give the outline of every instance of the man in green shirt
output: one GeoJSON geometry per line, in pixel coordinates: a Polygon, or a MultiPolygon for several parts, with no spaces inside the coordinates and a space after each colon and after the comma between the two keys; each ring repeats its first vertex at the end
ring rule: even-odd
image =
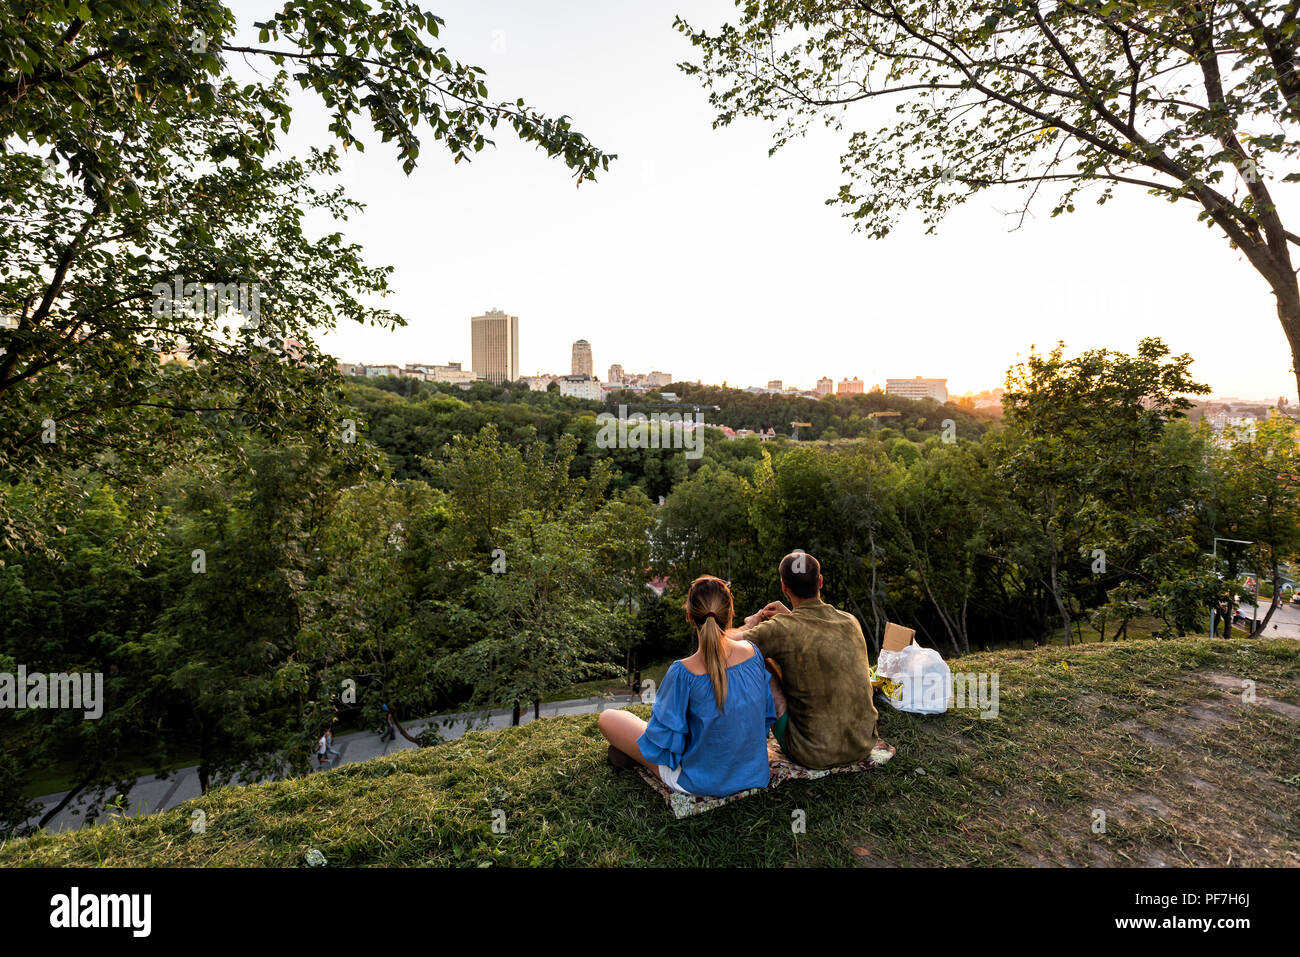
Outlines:
{"type": "Polygon", "coordinates": [[[775,601],[745,621],[742,631],[779,670],[779,691],[783,692],[785,709],[778,694],[778,720],[773,730],[784,752],[795,762],[815,770],[865,759],[877,744],[877,712],[874,704],[866,642],[857,619],[820,600],[822,580],[818,561],[800,550],[784,557],[780,565],[781,588],[791,607],[775,601]]]}

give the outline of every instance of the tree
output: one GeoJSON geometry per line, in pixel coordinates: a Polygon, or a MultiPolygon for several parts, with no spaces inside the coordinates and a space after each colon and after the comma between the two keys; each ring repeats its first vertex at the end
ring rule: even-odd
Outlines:
{"type": "Polygon", "coordinates": [[[238,778],[247,781],[306,766],[309,749],[341,688],[323,687],[312,681],[312,666],[297,654],[306,590],[315,571],[314,543],[338,493],[321,448],[300,444],[255,450],[246,477],[196,470],[189,480],[185,516],[159,560],[170,601],[137,645],[137,669],[154,677],[157,695],[166,716],[156,731],[176,750],[191,747],[198,752],[198,778],[202,789],[238,778]]]}
{"type": "Polygon", "coordinates": [[[969,611],[973,597],[978,602],[980,587],[988,584],[980,577],[981,560],[988,549],[985,507],[992,473],[968,450],[955,445],[941,445],[911,466],[898,470],[898,487],[883,530],[888,549],[898,551],[907,575],[916,581],[933,609],[955,654],[970,652],[969,611]]]}
{"type": "Polygon", "coordinates": [[[769,589],[770,569],[756,569],[754,559],[757,546],[756,534],[749,520],[749,486],[743,477],[706,464],[690,478],[678,484],[667,497],[655,533],[655,549],[657,562],[677,590],[684,592],[695,578],[704,574],[714,575],[732,583],[732,591],[742,608],[754,603],[769,589]]]}
{"type": "Polygon", "coordinates": [[[1017,223],[1046,186],[1053,195],[1051,215],[1072,211],[1079,192],[1095,186],[1099,205],[1121,184],[1197,209],[1198,220],[1213,223],[1269,284],[1300,377],[1300,289],[1289,249],[1300,237],[1285,226],[1275,193],[1277,184],[1300,181],[1287,167],[1300,153],[1300,4],[1271,0],[1189,3],[1172,0],[981,0],[844,0],[757,0],[745,3],[737,21],[712,34],[678,19],[676,25],[701,52],[702,62],[681,67],[704,82],[721,127],[745,115],[775,122],[774,151],[818,121],[839,131],[849,124],[849,106],[878,99],[896,102],[891,121],[877,130],[859,129],[850,133],[841,166],[848,179],[834,199],[872,237],[884,237],[902,212],[916,207],[931,230],[950,210],[990,187],[1014,186],[1025,195],[1017,223]]]}
{"type": "Polygon", "coordinates": [[[513,723],[519,724],[521,703],[533,702],[536,710],[544,698],[576,682],[599,676],[609,669],[629,640],[635,617],[632,607],[597,586],[604,572],[598,560],[601,526],[576,513],[548,520],[530,509],[511,519],[502,530],[497,568],[485,570],[464,601],[480,618],[470,645],[437,659],[434,673],[443,681],[458,681],[473,688],[469,703],[476,707],[514,707],[513,723]]]}
{"type": "MultiPolygon", "coordinates": [[[[1061,343],[1045,356],[1035,353],[1009,372],[1004,402],[1007,413],[1007,454],[999,466],[1041,534],[1041,577],[1057,607],[1069,644],[1073,601],[1100,604],[1101,578],[1112,562],[1130,577],[1138,575],[1136,558],[1125,565],[1126,553],[1139,557],[1172,537],[1167,485],[1177,476],[1160,450],[1167,422],[1182,416],[1192,403],[1184,396],[1210,391],[1187,374],[1192,359],[1186,355],[1168,357],[1168,349],[1159,339],[1143,339],[1134,357],[1109,350],[1092,350],[1065,360],[1061,343]]],[[[1185,475],[1174,487],[1186,488],[1185,475]]]]}
{"type": "Polygon", "coordinates": [[[441,538],[444,552],[430,556],[443,567],[425,574],[432,587],[423,594],[422,616],[433,629],[458,624],[459,642],[444,648],[432,667],[440,687],[464,692],[473,704],[488,707],[510,703],[518,714],[522,702],[538,701],[552,690],[579,679],[598,658],[610,664],[621,638],[600,609],[614,606],[626,589],[608,595],[600,585],[611,580],[596,566],[597,549],[611,547],[623,556],[636,551],[633,542],[614,545],[592,530],[608,526],[592,518],[601,508],[611,473],[608,462],[596,461],[585,478],[572,474],[579,439],[567,433],[552,448],[537,440],[521,449],[502,441],[496,424],[488,424],[476,436],[455,436],[439,456],[423,459],[436,484],[447,493],[448,526],[441,538]],[[578,621],[587,612],[592,616],[588,624],[578,621]],[[540,675],[534,666],[550,668],[540,675]]]}
{"type": "MultiPolygon", "coordinates": [[[[1263,634],[1281,600],[1280,565],[1300,554],[1300,484],[1296,477],[1300,469],[1299,433],[1293,419],[1275,413],[1250,432],[1229,426],[1225,435],[1226,448],[1220,448],[1211,460],[1215,476],[1215,501],[1232,537],[1254,542],[1253,552],[1266,564],[1273,586],[1269,609],[1258,623],[1252,638],[1263,634]]],[[[1256,566],[1254,573],[1257,579],[1262,578],[1264,569],[1256,566]]]]}
{"type": "Polygon", "coordinates": [[[399,718],[429,714],[437,704],[430,680],[430,665],[438,653],[436,634],[421,628],[415,609],[420,565],[434,558],[420,543],[422,526],[447,519],[446,497],[421,482],[398,483],[376,479],[344,490],[330,512],[312,550],[311,563],[315,574],[303,595],[303,624],[296,637],[298,658],[313,668],[312,680],[336,693],[350,681],[355,695],[316,695],[317,712],[303,719],[310,728],[327,727],[339,711],[362,711],[368,727],[382,724],[381,704],[387,703],[399,718]]]}
{"type": "MultiPolygon", "coordinates": [[[[406,172],[414,169],[424,135],[441,142],[458,163],[484,148],[499,122],[571,168],[579,183],[592,179],[612,159],[573,130],[567,117],[552,119],[515,102],[491,102],[481,69],[457,63],[436,43],[443,21],[406,0],[295,0],[260,24],[257,45],[235,45],[236,19],[226,4],[193,0],[15,0],[0,26],[0,144],[0,315],[17,325],[0,331],[0,472],[57,474],[107,455],[124,482],[178,459],[188,433],[218,438],[244,420],[268,436],[346,429],[332,395],[338,376],[313,344],[312,333],[343,320],[400,326],[402,318],[368,303],[387,292],[388,269],[368,267],[338,232],[311,238],[301,224],[308,209],[343,219],[358,207],[338,190],[318,183],[338,172],[334,148],[316,150],[305,160],[276,158],[277,136],[290,128],[289,79],[318,98],[331,114],[330,132],[344,148],[363,149],[364,122],[395,148],[406,172]],[[237,84],[227,68],[231,55],[276,67],[265,80],[237,84]]],[[[0,541],[40,544],[40,518],[13,514],[0,496],[0,541]]]]}
{"type": "MultiPolygon", "coordinates": [[[[190,132],[173,122],[175,110],[196,99],[208,110],[216,106],[231,54],[293,69],[298,86],[317,95],[331,115],[330,131],[346,146],[365,147],[355,123],[362,115],[384,142],[392,142],[408,174],[415,167],[425,129],[460,162],[491,143],[488,134],[504,121],[520,139],[563,159],[579,181],[591,180],[611,159],[572,128],[567,116],[553,119],[528,108],[523,100],[491,102],[482,69],[455,62],[437,42],[445,22],[406,0],[297,0],[258,24],[258,44],[235,45],[236,19],[228,4],[190,0],[14,0],[0,32],[0,136],[50,148],[66,161],[88,197],[111,205],[133,193],[144,141],[170,150],[190,132]]],[[[236,93],[240,106],[257,109],[265,120],[237,142],[229,142],[213,159],[264,157],[275,147],[276,126],[287,132],[292,113],[282,92],[253,84],[236,93]]]]}
{"type": "MultiPolygon", "coordinates": [[[[136,779],[138,764],[160,758],[156,739],[146,733],[155,714],[148,706],[149,677],[134,668],[131,647],[156,611],[157,595],[140,564],[116,546],[132,520],[121,502],[129,496],[88,475],[79,505],[48,516],[59,534],[62,557],[56,561],[43,554],[20,555],[0,549],[0,673],[13,675],[20,663],[30,673],[99,675],[103,693],[96,716],[77,709],[0,709],[0,836],[21,832],[27,819],[37,816],[37,826],[44,826],[77,799],[114,789],[124,793],[136,779]],[[22,792],[33,777],[67,771],[66,796],[45,809],[35,805],[22,792]]],[[[23,483],[12,491],[23,502],[40,499],[44,490],[23,483]]]]}
{"type": "Polygon", "coordinates": [[[827,601],[847,604],[862,622],[868,641],[875,648],[889,615],[884,576],[883,519],[894,480],[887,458],[876,442],[862,444],[845,453],[808,446],[797,447],[776,458],[764,452],[763,462],[756,472],[750,502],[750,523],[756,531],[758,544],[756,555],[763,563],[760,571],[767,598],[778,598],[776,567],[781,557],[799,547],[815,556],[821,564],[827,601]]]}

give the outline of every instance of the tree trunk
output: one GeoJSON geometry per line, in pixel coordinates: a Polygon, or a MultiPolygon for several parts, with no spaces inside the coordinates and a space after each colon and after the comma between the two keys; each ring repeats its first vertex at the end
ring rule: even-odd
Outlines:
{"type": "Polygon", "coordinates": [[[82,781],[71,790],[52,808],[44,814],[38,823],[38,827],[42,829],[46,827],[58,813],[60,813],[77,795],[83,791],[87,783],[86,781],[82,781]]]}
{"type": "Polygon", "coordinates": [[[420,745],[420,741],[407,732],[401,723],[393,716],[393,722],[394,726],[405,739],[417,745],[420,745]]]}
{"type": "Polygon", "coordinates": [[[1052,596],[1055,600],[1059,611],[1062,616],[1064,624],[1064,634],[1065,646],[1069,648],[1071,641],[1071,621],[1069,613],[1059,593],[1057,577],[1057,557],[1054,550],[1050,572],[1052,596]]]}
{"type": "Polygon", "coordinates": [[[961,655],[961,649],[954,631],[953,622],[934,594],[930,587],[928,578],[925,574],[918,573],[926,593],[944,628],[955,655],[961,655]]]}
{"type": "Polygon", "coordinates": [[[1297,379],[1297,389],[1300,390],[1300,290],[1294,272],[1284,279],[1284,287],[1279,289],[1276,284],[1271,284],[1277,301],[1278,316],[1292,350],[1294,371],[1297,379]]]}
{"type": "Polygon", "coordinates": [[[514,704],[512,714],[512,726],[519,726],[521,719],[522,711],[520,702],[516,701],[514,704]]]}
{"type": "Polygon", "coordinates": [[[1280,589],[1278,583],[1278,575],[1279,569],[1275,551],[1270,548],[1270,565],[1272,574],[1273,590],[1272,600],[1267,613],[1263,620],[1259,622],[1256,629],[1250,637],[1254,638],[1259,637],[1265,630],[1270,620],[1280,603],[1280,589]]]}

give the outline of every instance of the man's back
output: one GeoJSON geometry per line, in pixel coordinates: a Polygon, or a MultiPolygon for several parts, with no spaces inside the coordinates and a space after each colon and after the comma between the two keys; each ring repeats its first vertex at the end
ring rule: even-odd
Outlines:
{"type": "Polygon", "coordinates": [[[793,760],[810,768],[824,768],[866,758],[876,743],[878,715],[873,702],[867,647],[857,619],[815,598],[800,603],[790,614],[778,614],[746,631],[745,637],[753,641],[765,657],[773,659],[782,672],[782,683],[789,713],[786,751],[793,760]]]}

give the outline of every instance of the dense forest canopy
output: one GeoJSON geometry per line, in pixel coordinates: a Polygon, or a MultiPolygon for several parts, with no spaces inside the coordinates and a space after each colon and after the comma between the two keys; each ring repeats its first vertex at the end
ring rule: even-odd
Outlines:
{"type": "MultiPolygon", "coordinates": [[[[1006,643],[1121,639],[1137,620],[1149,634],[1176,636],[1204,628],[1211,608],[1226,605],[1236,571],[1249,567],[1278,585],[1300,542],[1296,488],[1283,477],[1300,473],[1294,421],[1274,414],[1245,442],[1185,417],[1202,386],[1190,374],[1191,359],[1145,339],[1135,352],[1036,353],[1009,373],[1005,421],[995,427],[934,403],[872,396],[801,401],[825,411],[823,435],[884,403],[903,414],[857,439],[730,439],[707,425],[701,456],[678,449],[604,448],[595,440],[603,405],[510,385],[439,388],[399,379],[348,382],[339,402],[355,427],[354,443],[298,437],[271,441],[249,426],[231,434],[239,453],[191,437],[188,460],[139,485],[87,464],[74,476],[84,495],[46,515],[52,548],[0,550],[0,669],[102,672],[108,677],[105,716],[89,723],[57,711],[3,712],[0,790],[6,829],[17,829],[31,812],[26,781],[50,764],[77,768],[80,791],[124,789],[144,769],[195,759],[205,786],[243,776],[301,770],[319,729],[337,720],[374,727],[384,702],[402,719],[458,708],[521,707],[582,681],[690,652],[690,635],[680,607],[689,581],[706,571],[730,580],[742,615],[780,597],[775,569],[781,556],[800,547],[822,561],[826,599],[858,616],[874,650],[887,621],[903,622],[947,656],[1006,643]],[[1209,558],[1216,535],[1255,543],[1228,563],[1209,558]],[[159,519],[140,529],[132,504],[143,495],[159,519]]],[[[784,398],[677,384],[685,405],[710,399],[718,417],[789,413],[784,398]]],[[[3,490],[13,509],[27,512],[43,494],[36,481],[16,481],[3,490]]]]}

